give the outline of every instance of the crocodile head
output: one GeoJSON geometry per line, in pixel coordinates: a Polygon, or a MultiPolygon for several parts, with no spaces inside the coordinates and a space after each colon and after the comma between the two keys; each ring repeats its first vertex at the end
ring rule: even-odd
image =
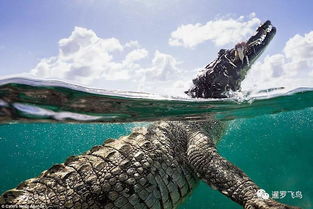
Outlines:
{"type": "Polygon", "coordinates": [[[271,21],[267,21],[257,28],[256,33],[245,42],[237,43],[234,48],[229,50],[221,49],[218,53],[218,58],[204,68],[193,81],[193,86],[187,91],[185,93],[194,98],[223,98],[227,97],[227,92],[240,90],[241,81],[244,79],[247,72],[255,61],[263,52],[274,36],[276,32],[276,28],[272,26],[271,21]]]}

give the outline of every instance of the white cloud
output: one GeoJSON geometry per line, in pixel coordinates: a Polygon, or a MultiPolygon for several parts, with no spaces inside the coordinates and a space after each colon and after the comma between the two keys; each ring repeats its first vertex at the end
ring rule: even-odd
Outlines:
{"type": "Polygon", "coordinates": [[[147,59],[149,52],[145,49],[140,47],[138,41],[132,41],[128,42],[123,45],[119,40],[115,38],[103,39],[98,37],[94,31],[79,27],[75,27],[70,37],[59,40],[59,55],[48,58],[42,59],[30,73],[36,77],[63,80],[69,82],[108,89],[116,89],[138,91],[146,91],[167,94],[169,89],[176,89],[174,82],[183,77],[178,65],[180,64],[173,56],[157,51],[153,55],[152,60],[146,60],[145,65],[141,61],[147,59]]]}
{"type": "Polygon", "coordinates": [[[102,50],[106,52],[111,52],[117,50],[122,51],[123,47],[118,40],[114,38],[106,39],[102,39],[98,37],[97,36],[94,31],[79,27],[75,27],[74,30],[70,36],[70,37],[62,39],[59,42],[60,51],[64,56],[77,52],[81,49],[91,48],[97,50],[97,49],[102,50]]]}
{"type": "Polygon", "coordinates": [[[125,62],[129,63],[133,63],[134,62],[142,59],[148,56],[148,51],[145,49],[136,49],[130,52],[126,55],[125,62]]]}
{"type": "Polygon", "coordinates": [[[177,75],[179,72],[178,66],[177,68],[178,63],[174,57],[173,56],[156,51],[154,57],[152,61],[152,67],[144,69],[140,71],[145,74],[145,78],[148,78],[152,80],[170,80],[176,77],[177,79],[177,75]]]}
{"type": "Polygon", "coordinates": [[[116,76],[120,76],[121,73],[112,72],[109,66],[113,58],[111,53],[117,51],[123,51],[123,47],[119,41],[116,38],[104,39],[99,38],[92,30],[88,30],[84,28],[76,27],[72,33],[68,38],[62,39],[59,42],[59,53],[57,56],[43,59],[39,62],[35,68],[31,70],[31,73],[37,76],[48,78],[53,78],[71,80],[83,83],[91,82],[96,77],[102,76],[114,78],[116,76]]]}
{"type": "Polygon", "coordinates": [[[255,18],[255,13],[251,13],[248,17],[241,16],[236,19],[231,18],[225,19],[225,18],[213,20],[208,22],[204,24],[199,23],[193,24],[182,25],[172,32],[168,43],[172,46],[181,46],[185,47],[190,48],[194,47],[206,41],[211,41],[217,46],[222,46],[230,43],[234,44],[238,42],[246,39],[250,36],[255,32],[255,28],[259,25],[261,21],[256,17],[255,18]]]}
{"type": "Polygon", "coordinates": [[[243,82],[242,86],[244,90],[250,90],[257,89],[259,90],[277,87],[285,87],[285,90],[289,90],[300,87],[313,87],[313,30],[303,36],[298,34],[291,38],[287,41],[284,48],[281,53],[266,57],[262,62],[257,62],[248,73],[247,78],[243,82]]]}
{"type": "Polygon", "coordinates": [[[140,45],[138,41],[130,41],[126,43],[125,46],[125,47],[132,48],[140,48],[140,45]]]}

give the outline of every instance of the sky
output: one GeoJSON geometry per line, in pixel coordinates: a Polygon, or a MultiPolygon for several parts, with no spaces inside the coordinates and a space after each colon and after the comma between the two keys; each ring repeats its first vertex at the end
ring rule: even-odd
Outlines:
{"type": "Polygon", "coordinates": [[[85,86],[114,90],[142,91],[162,94],[183,96],[183,91],[188,89],[192,80],[200,69],[216,58],[219,49],[224,48],[228,49],[251,36],[260,23],[269,19],[277,29],[277,34],[267,49],[249,72],[242,85],[243,90],[267,89],[274,87],[284,87],[288,90],[300,87],[313,87],[313,1],[264,0],[260,1],[246,0],[239,1],[219,0],[59,0],[0,0],[0,78],[15,77],[28,77],[40,79],[56,79],[85,86]]]}

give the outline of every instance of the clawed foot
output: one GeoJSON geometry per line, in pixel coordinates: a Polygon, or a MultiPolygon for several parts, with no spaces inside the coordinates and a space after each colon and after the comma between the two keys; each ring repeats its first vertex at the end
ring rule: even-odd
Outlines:
{"type": "Polygon", "coordinates": [[[246,209],[300,209],[299,207],[289,206],[275,201],[270,199],[266,199],[259,198],[255,199],[247,201],[247,202],[244,207],[246,209]]]}

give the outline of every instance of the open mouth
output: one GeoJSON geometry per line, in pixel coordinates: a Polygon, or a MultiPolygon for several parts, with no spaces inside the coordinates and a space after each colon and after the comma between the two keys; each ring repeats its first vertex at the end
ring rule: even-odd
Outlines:
{"type": "Polygon", "coordinates": [[[273,38],[276,33],[276,28],[272,26],[271,22],[268,20],[257,28],[255,35],[250,37],[247,42],[238,43],[234,48],[229,50],[221,49],[218,54],[218,58],[205,67],[198,75],[197,78],[193,79],[193,85],[188,91],[184,92],[193,98],[197,97],[204,98],[223,98],[227,97],[227,92],[240,90],[241,83],[251,66],[262,53],[273,38]]]}

